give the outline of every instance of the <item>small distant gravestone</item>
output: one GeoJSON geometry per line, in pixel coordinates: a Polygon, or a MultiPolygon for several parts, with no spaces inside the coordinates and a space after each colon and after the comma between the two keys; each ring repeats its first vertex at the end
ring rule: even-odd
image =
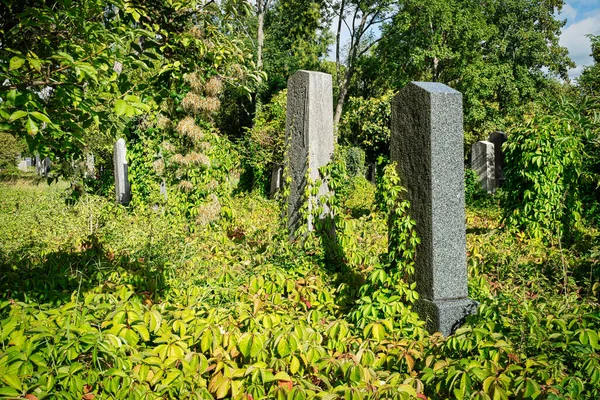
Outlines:
{"type": "Polygon", "coordinates": [[[489,193],[494,193],[496,189],[495,159],[494,144],[487,141],[480,141],[473,144],[471,150],[471,168],[477,173],[479,182],[483,190],[489,193]]]}
{"type": "Polygon", "coordinates": [[[29,167],[33,166],[33,161],[31,157],[26,157],[25,159],[27,167],[29,167]]]}
{"type": "Polygon", "coordinates": [[[272,169],[270,189],[270,196],[272,197],[279,191],[283,188],[283,165],[279,164],[275,164],[272,169]]]}
{"type": "Polygon", "coordinates": [[[367,179],[373,183],[376,183],[377,179],[377,163],[371,163],[368,165],[367,174],[367,179]]]}
{"type": "Polygon", "coordinates": [[[41,176],[42,174],[42,164],[41,159],[39,153],[36,153],[35,156],[35,168],[36,174],[41,176]]]}
{"type": "MultiPolygon", "coordinates": [[[[300,211],[305,200],[304,195],[307,184],[306,176],[315,183],[320,178],[319,169],[331,161],[334,148],[333,117],[332,82],[332,76],[325,73],[299,70],[288,81],[286,132],[286,141],[288,148],[286,161],[288,166],[291,179],[290,192],[288,199],[288,227],[290,231],[290,237],[294,238],[297,230],[300,226],[302,218],[300,211]]],[[[317,196],[310,196],[308,203],[308,230],[314,229],[311,215],[313,204],[317,202],[319,197],[329,192],[327,185],[324,181],[319,188],[317,196]]],[[[321,215],[324,219],[328,210],[321,215]]]]}
{"type": "Polygon", "coordinates": [[[440,83],[411,82],[392,99],[391,159],[396,162],[401,183],[407,190],[406,196],[410,203],[410,215],[416,222],[416,230],[421,242],[417,249],[415,268],[416,287],[420,297],[413,307],[426,323],[426,327],[430,332],[439,331],[446,335],[451,334],[463,321],[466,316],[475,312],[477,303],[467,298],[466,232],[465,219],[464,184],[462,93],[440,83]]]}
{"type": "Polygon", "coordinates": [[[168,193],[165,179],[163,179],[160,185],[160,193],[163,197],[166,202],[168,199],[168,193]]]}
{"type": "Polygon", "coordinates": [[[20,171],[25,172],[27,172],[27,162],[26,160],[22,160],[18,163],[17,167],[20,171]]]}
{"type": "Polygon", "coordinates": [[[124,139],[120,138],[114,145],[114,172],[115,182],[116,202],[119,204],[124,204],[129,203],[131,199],[130,186],[128,179],[128,167],[126,155],[126,147],[124,139]]]}
{"type": "Polygon", "coordinates": [[[503,145],[507,140],[507,136],[505,132],[499,131],[495,131],[490,133],[488,137],[488,141],[494,144],[495,170],[496,183],[496,187],[502,187],[505,182],[505,177],[504,172],[506,164],[505,161],[505,157],[503,149],[503,145]]]}
{"type": "Polygon", "coordinates": [[[93,154],[91,153],[87,153],[86,155],[85,170],[85,177],[88,178],[94,178],[95,176],[95,159],[93,154]]]}
{"type": "Polygon", "coordinates": [[[49,174],[51,170],[52,163],[50,157],[45,157],[45,158],[41,163],[41,173],[44,177],[48,177],[49,174]]]}

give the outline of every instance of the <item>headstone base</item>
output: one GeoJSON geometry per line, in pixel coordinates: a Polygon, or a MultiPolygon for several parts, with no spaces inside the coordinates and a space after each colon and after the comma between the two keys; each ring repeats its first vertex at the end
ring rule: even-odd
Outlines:
{"type": "Polygon", "coordinates": [[[444,300],[433,301],[426,299],[420,299],[415,302],[413,308],[422,320],[426,321],[425,329],[431,333],[440,331],[445,336],[452,334],[457,328],[461,326],[468,315],[475,314],[479,303],[467,298],[462,299],[444,300]]]}

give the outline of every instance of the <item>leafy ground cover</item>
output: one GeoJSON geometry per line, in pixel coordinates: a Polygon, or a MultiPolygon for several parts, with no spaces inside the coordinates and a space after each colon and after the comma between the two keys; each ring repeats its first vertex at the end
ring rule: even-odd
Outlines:
{"type": "Polygon", "coordinates": [[[367,183],[360,182],[347,195],[340,242],[344,258],[335,264],[328,259],[318,240],[309,240],[305,246],[289,242],[282,227],[278,202],[255,195],[242,195],[222,204],[220,221],[191,231],[187,221],[157,208],[139,206],[129,210],[99,197],[86,196],[74,205],[66,205],[64,187],[15,183],[0,185],[0,396],[4,398],[129,399],[175,398],[388,399],[503,398],[594,399],[600,398],[600,362],[598,338],[600,329],[597,232],[590,230],[580,245],[565,251],[501,231],[499,210],[492,200],[485,208],[472,208],[467,212],[470,296],[481,303],[478,313],[450,338],[427,334],[410,307],[415,287],[390,279],[394,275],[384,262],[388,250],[386,216],[374,208],[367,183]]]}

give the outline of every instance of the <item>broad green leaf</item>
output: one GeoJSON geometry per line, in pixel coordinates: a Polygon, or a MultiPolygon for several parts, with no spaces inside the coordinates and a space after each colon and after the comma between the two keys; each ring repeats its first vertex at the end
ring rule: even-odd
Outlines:
{"type": "Polygon", "coordinates": [[[114,109],[115,113],[119,116],[125,115],[129,106],[128,107],[128,103],[121,99],[117,99],[119,100],[116,100],[114,109]]]}
{"type": "Polygon", "coordinates": [[[27,121],[26,125],[27,133],[31,135],[35,135],[39,130],[38,125],[30,118],[28,118],[27,121]]]}
{"type": "Polygon", "coordinates": [[[254,357],[259,354],[262,349],[264,344],[262,339],[260,335],[247,332],[242,335],[238,343],[238,347],[241,353],[246,357],[254,357]]]}
{"type": "Polygon", "coordinates": [[[11,58],[9,64],[9,70],[16,70],[20,68],[24,64],[26,60],[23,58],[16,56],[15,56],[11,58]]]}
{"type": "Polygon", "coordinates": [[[25,116],[27,116],[27,112],[22,110],[17,110],[10,115],[9,122],[12,122],[25,116]]]}
{"type": "Polygon", "coordinates": [[[32,112],[29,114],[34,117],[40,121],[49,124],[51,124],[51,120],[44,114],[36,111],[32,112]]]}

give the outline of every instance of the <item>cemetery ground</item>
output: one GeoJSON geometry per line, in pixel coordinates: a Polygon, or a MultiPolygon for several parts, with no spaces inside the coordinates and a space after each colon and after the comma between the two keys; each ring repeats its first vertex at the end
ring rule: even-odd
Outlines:
{"type": "Polygon", "coordinates": [[[386,263],[387,234],[386,215],[375,207],[375,187],[359,177],[342,196],[344,229],[338,233],[344,257],[337,262],[328,261],[319,238],[310,237],[304,245],[290,243],[282,222],[280,203],[257,194],[240,194],[223,204],[220,220],[191,232],[186,220],[148,206],[124,207],[90,194],[67,206],[64,181],[50,186],[19,181],[0,184],[0,398],[133,399],[174,398],[388,399],[505,398],[594,399],[600,398],[598,267],[600,249],[594,246],[600,233],[589,228],[580,244],[564,249],[503,232],[496,198],[487,197],[467,207],[467,236],[469,297],[481,303],[476,314],[448,338],[426,332],[410,308],[415,288],[389,278],[393,272],[386,263]]]}

